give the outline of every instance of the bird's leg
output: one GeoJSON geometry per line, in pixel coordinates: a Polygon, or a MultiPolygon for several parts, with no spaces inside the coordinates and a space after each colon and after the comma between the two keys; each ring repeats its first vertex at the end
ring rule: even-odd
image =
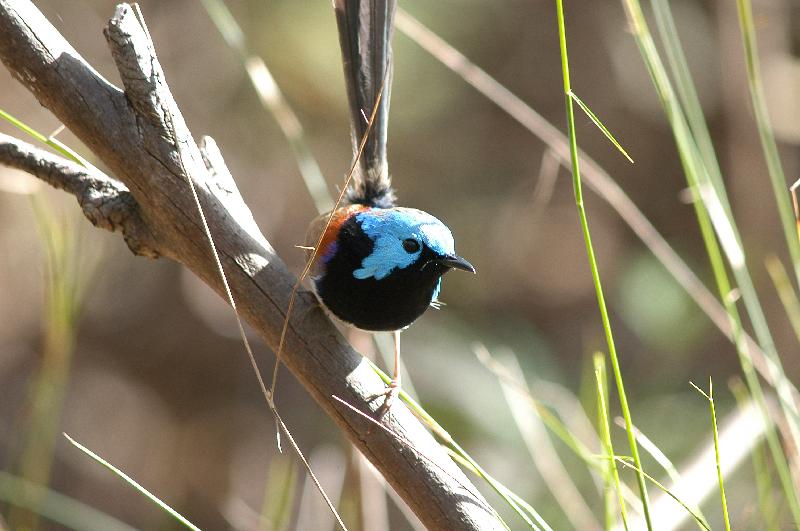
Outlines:
{"type": "Polygon", "coordinates": [[[385,399],[377,414],[379,422],[389,410],[395,398],[399,395],[401,382],[400,363],[400,336],[401,330],[393,331],[394,345],[394,367],[393,376],[388,388],[384,391],[385,399]]]}

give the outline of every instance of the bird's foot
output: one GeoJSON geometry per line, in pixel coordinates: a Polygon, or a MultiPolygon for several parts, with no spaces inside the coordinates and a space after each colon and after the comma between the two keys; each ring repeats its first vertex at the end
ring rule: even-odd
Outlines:
{"type": "Polygon", "coordinates": [[[399,382],[392,380],[387,388],[380,392],[370,396],[367,401],[371,402],[381,397],[385,397],[383,403],[377,412],[377,421],[380,422],[389,410],[394,401],[399,394],[400,390],[399,382]]]}

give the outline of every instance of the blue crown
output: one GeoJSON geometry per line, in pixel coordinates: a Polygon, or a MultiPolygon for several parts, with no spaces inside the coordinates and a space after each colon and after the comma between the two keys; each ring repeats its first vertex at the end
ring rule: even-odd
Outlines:
{"type": "Polygon", "coordinates": [[[417,260],[426,246],[439,256],[455,255],[454,240],[451,232],[440,220],[425,212],[413,208],[396,207],[389,209],[370,209],[359,213],[355,216],[362,230],[374,243],[373,252],[362,261],[361,268],[353,271],[353,276],[359,279],[374,278],[379,281],[395,270],[407,267],[417,260]],[[414,252],[409,252],[404,246],[404,242],[411,239],[420,244],[414,252]]]}

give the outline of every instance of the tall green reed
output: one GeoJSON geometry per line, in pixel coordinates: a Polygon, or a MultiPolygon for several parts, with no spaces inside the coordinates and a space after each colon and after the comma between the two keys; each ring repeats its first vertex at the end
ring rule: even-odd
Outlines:
{"type": "Polygon", "coordinates": [[[598,303],[601,318],[618,393],[620,404],[625,421],[629,445],[637,472],[637,478],[645,521],[648,529],[652,530],[648,497],[644,474],[635,437],[630,409],[628,403],[608,313],[596,260],[583,199],[573,104],[563,7],[563,0],[556,0],[563,83],[565,97],[568,132],[572,169],[574,194],[598,303]]]}

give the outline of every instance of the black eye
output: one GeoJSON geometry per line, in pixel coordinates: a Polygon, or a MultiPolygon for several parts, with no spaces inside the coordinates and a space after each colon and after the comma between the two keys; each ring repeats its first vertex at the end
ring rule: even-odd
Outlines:
{"type": "Polygon", "coordinates": [[[415,253],[420,250],[420,245],[418,241],[412,238],[403,240],[403,247],[406,252],[411,253],[415,253]]]}

